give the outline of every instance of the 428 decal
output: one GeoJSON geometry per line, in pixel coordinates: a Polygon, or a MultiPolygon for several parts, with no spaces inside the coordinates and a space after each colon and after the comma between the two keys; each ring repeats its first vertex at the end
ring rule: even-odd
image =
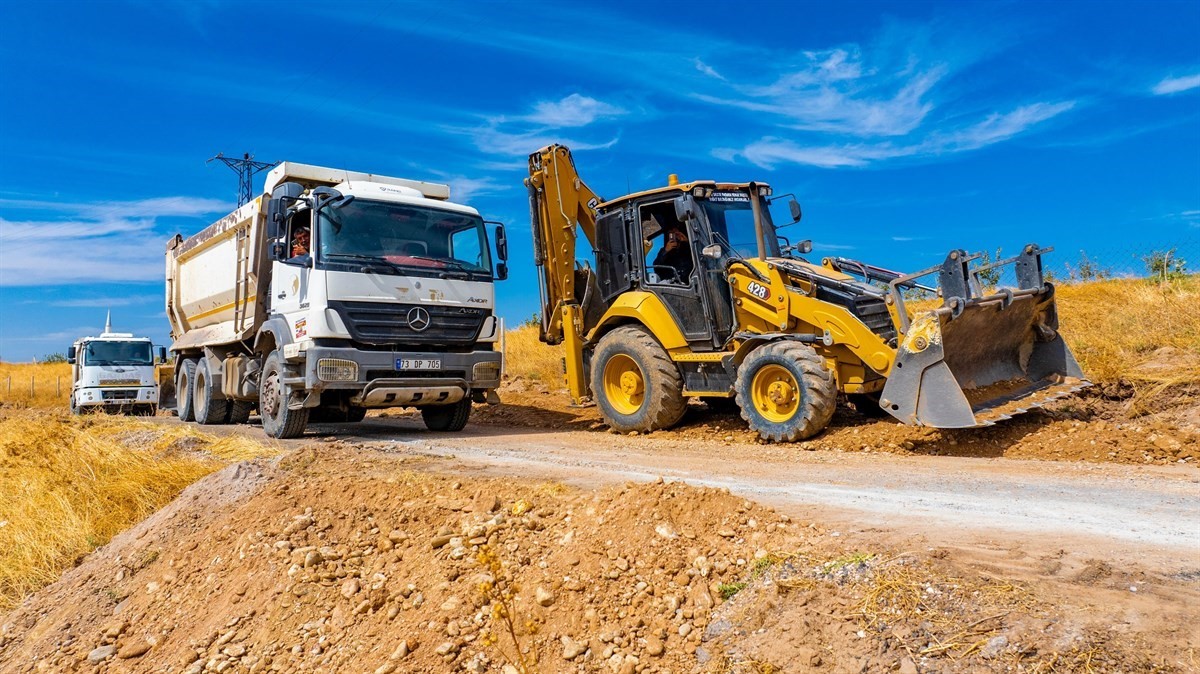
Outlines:
{"type": "Polygon", "coordinates": [[[769,295],[769,289],[765,286],[758,282],[752,280],[746,287],[747,292],[761,299],[767,299],[769,295]]]}

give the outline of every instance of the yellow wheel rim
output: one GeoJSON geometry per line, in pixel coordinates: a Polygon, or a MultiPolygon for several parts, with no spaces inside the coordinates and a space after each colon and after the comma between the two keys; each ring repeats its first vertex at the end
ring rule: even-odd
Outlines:
{"type": "Polygon", "coordinates": [[[773,423],[783,423],[792,419],[800,406],[800,388],[794,375],[785,367],[774,364],[768,364],[760,368],[754,375],[751,387],[752,400],[755,408],[764,418],[773,423]]]}
{"type": "Polygon", "coordinates": [[[608,359],[605,365],[603,377],[605,396],[614,410],[621,415],[632,415],[640,409],[644,401],[645,393],[645,377],[635,360],[626,354],[617,354],[608,359]]]}

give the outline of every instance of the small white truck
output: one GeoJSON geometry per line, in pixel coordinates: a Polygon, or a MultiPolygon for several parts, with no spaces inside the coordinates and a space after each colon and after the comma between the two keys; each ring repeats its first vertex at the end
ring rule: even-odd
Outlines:
{"type": "MultiPolygon", "coordinates": [[[[137,337],[130,333],[116,333],[112,331],[110,314],[103,333],[97,337],[84,337],[77,340],[68,350],[68,361],[72,366],[72,388],[70,398],[70,408],[73,414],[81,414],[87,411],[100,411],[152,416],[157,412],[159,397],[155,368],[155,348],[149,338],[137,337]]],[[[157,350],[161,361],[166,353],[161,346],[157,350]]]]}
{"type": "Polygon", "coordinates": [[[484,221],[475,209],[451,202],[447,185],[287,162],[268,172],[263,194],[191,237],[175,236],[166,249],[166,310],[171,328],[178,416],[206,424],[244,423],[257,408],[266,434],[278,438],[300,437],[309,422],[355,422],[371,408],[419,407],[429,429],[458,431],[466,424],[473,402],[496,402],[503,357],[497,346],[503,325],[494,312],[494,281],[507,278],[507,244],[503,226],[495,222],[495,261],[484,221]]]}

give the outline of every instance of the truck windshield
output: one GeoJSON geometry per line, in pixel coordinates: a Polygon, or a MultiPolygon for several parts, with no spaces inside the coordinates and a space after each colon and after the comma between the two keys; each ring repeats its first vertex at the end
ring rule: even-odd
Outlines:
{"type": "Polygon", "coordinates": [[[85,352],[84,365],[99,366],[114,366],[118,365],[135,366],[145,366],[153,364],[153,360],[151,344],[147,342],[92,341],[87,344],[85,352]]]}
{"type": "MultiPolygon", "coordinates": [[[[758,257],[757,236],[749,193],[740,191],[714,191],[702,203],[712,231],[724,238],[741,257],[749,258],[758,257]]],[[[769,257],[779,255],[777,242],[767,206],[764,202],[761,209],[766,230],[767,253],[769,257]]]]}
{"type": "Polygon", "coordinates": [[[434,271],[453,270],[492,275],[490,252],[483,221],[479,216],[434,208],[358,199],[346,204],[321,210],[317,241],[318,260],[377,258],[395,266],[434,271]]]}

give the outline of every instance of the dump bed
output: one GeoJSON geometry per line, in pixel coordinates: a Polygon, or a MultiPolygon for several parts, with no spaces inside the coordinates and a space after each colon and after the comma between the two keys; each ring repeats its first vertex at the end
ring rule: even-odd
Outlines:
{"type": "Polygon", "coordinates": [[[172,350],[179,351],[252,339],[265,317],[269,282],[269,261],[266,236],[266,198],[265,194],[251,201],[187,239],[178,234],[168,243],[166,253],[166,312],[171,326],[172,350]]]}

